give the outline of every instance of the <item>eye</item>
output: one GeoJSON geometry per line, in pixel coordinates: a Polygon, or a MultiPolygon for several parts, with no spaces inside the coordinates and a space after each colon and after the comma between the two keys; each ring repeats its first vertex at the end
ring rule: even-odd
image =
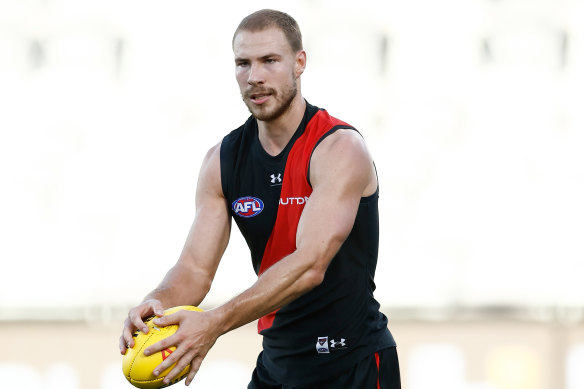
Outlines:
{"type": "Polygon", "coordinates": [[[272,58],[267,58],[265,62],[269,64],[272,64],[277,62],[276,59],[272,58]]]}

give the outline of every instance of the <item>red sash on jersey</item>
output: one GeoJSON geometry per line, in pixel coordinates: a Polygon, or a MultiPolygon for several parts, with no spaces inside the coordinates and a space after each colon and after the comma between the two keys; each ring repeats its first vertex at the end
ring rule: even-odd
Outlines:
{"type": "MultiPolygon", "coordinates": [[[[312,193],[312,189],[307,180],[308,169],[311,156],[316,145],[323,135],[336,126],[351,126],[331,116],[325,110],[319,110],[312,118],[306,126],[304,133],[297,139],[291,149],[286,162],[279,204],[275,223],[264,252],[258,275],[260,275],[272,265],[296,250],[296,237],[299,220],[305,204],[306,199],[312,193]]],[[[258,319],[258,332],[271,327],[278,309],[258,319]]]]}

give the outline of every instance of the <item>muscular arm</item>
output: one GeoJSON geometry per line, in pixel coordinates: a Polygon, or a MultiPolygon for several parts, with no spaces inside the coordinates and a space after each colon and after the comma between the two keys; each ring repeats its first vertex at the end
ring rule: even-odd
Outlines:
{"type": "Polygon", "coordinates": [[[229,239],[230,229],[230,219],[222,192],[221,185],[219,151],[221,145],[216,145],[206,155],[200,171],[196,194],[196,215],[182,252],[177,262],[168,272],[157,288],[147,295],[142,303],[130,311],[124,325],[123,333],[120,339],[120,351],[124,355],[128,346],[133,347],[134,343],[132,334],[136,329],[140,329],[145,333],[149,331],[142,319],[153,314],[162,316],[164,309],[179,305],[199,305],[208,292],[220,260],[226,248],[229,239]]]}
{"type": "Polygon", "coordinates": [[[158,287],[145,297],[145,300],[154,299],[161,301],[165,308],[180,305],[199,305],[207,294],[209,290],[220,260],[227,246],[230,232],[230,219],[221,187],[220,164],[219,155],[220,145],[217,145],[207,153],[202,165],[197,186],[196,197],[196,215],[180,257],[177,262],[168,272],[158,287]]]}

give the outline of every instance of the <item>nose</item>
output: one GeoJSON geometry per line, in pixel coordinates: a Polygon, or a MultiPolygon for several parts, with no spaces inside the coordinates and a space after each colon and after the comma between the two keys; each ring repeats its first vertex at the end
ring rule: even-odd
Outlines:
{"type": "Polygon", "coordinates": [[[247,81],[250,86],[259,85],[263,84],[265,80],[263,72],[261,68],[261,64],[255,64],[255,63],[250,66],[250,68],[247,81]]]}

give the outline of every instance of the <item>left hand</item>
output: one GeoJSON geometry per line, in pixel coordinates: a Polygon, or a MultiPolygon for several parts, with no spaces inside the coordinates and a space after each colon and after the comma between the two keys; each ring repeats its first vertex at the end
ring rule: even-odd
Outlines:
{"type": "Polygon", "coordinates": [[[200,367],[203,360],[220,335],[218,322],[213,311],[197,312],[183,310],[167,316],[156,318],[153,323],[158,326],[178,325],[178,329],[175,334],[154,344],[143,351],[147,356],[168,348],[172,346],[176,347],[175,351],[159,365],[154,370],[154,375],[157,376],[173,364],[177,364],[164,379],[164,384],[169,384],[189,363],[191,367],[186,379],[185,384],[188,386],[193,379],[200,367]]]}

